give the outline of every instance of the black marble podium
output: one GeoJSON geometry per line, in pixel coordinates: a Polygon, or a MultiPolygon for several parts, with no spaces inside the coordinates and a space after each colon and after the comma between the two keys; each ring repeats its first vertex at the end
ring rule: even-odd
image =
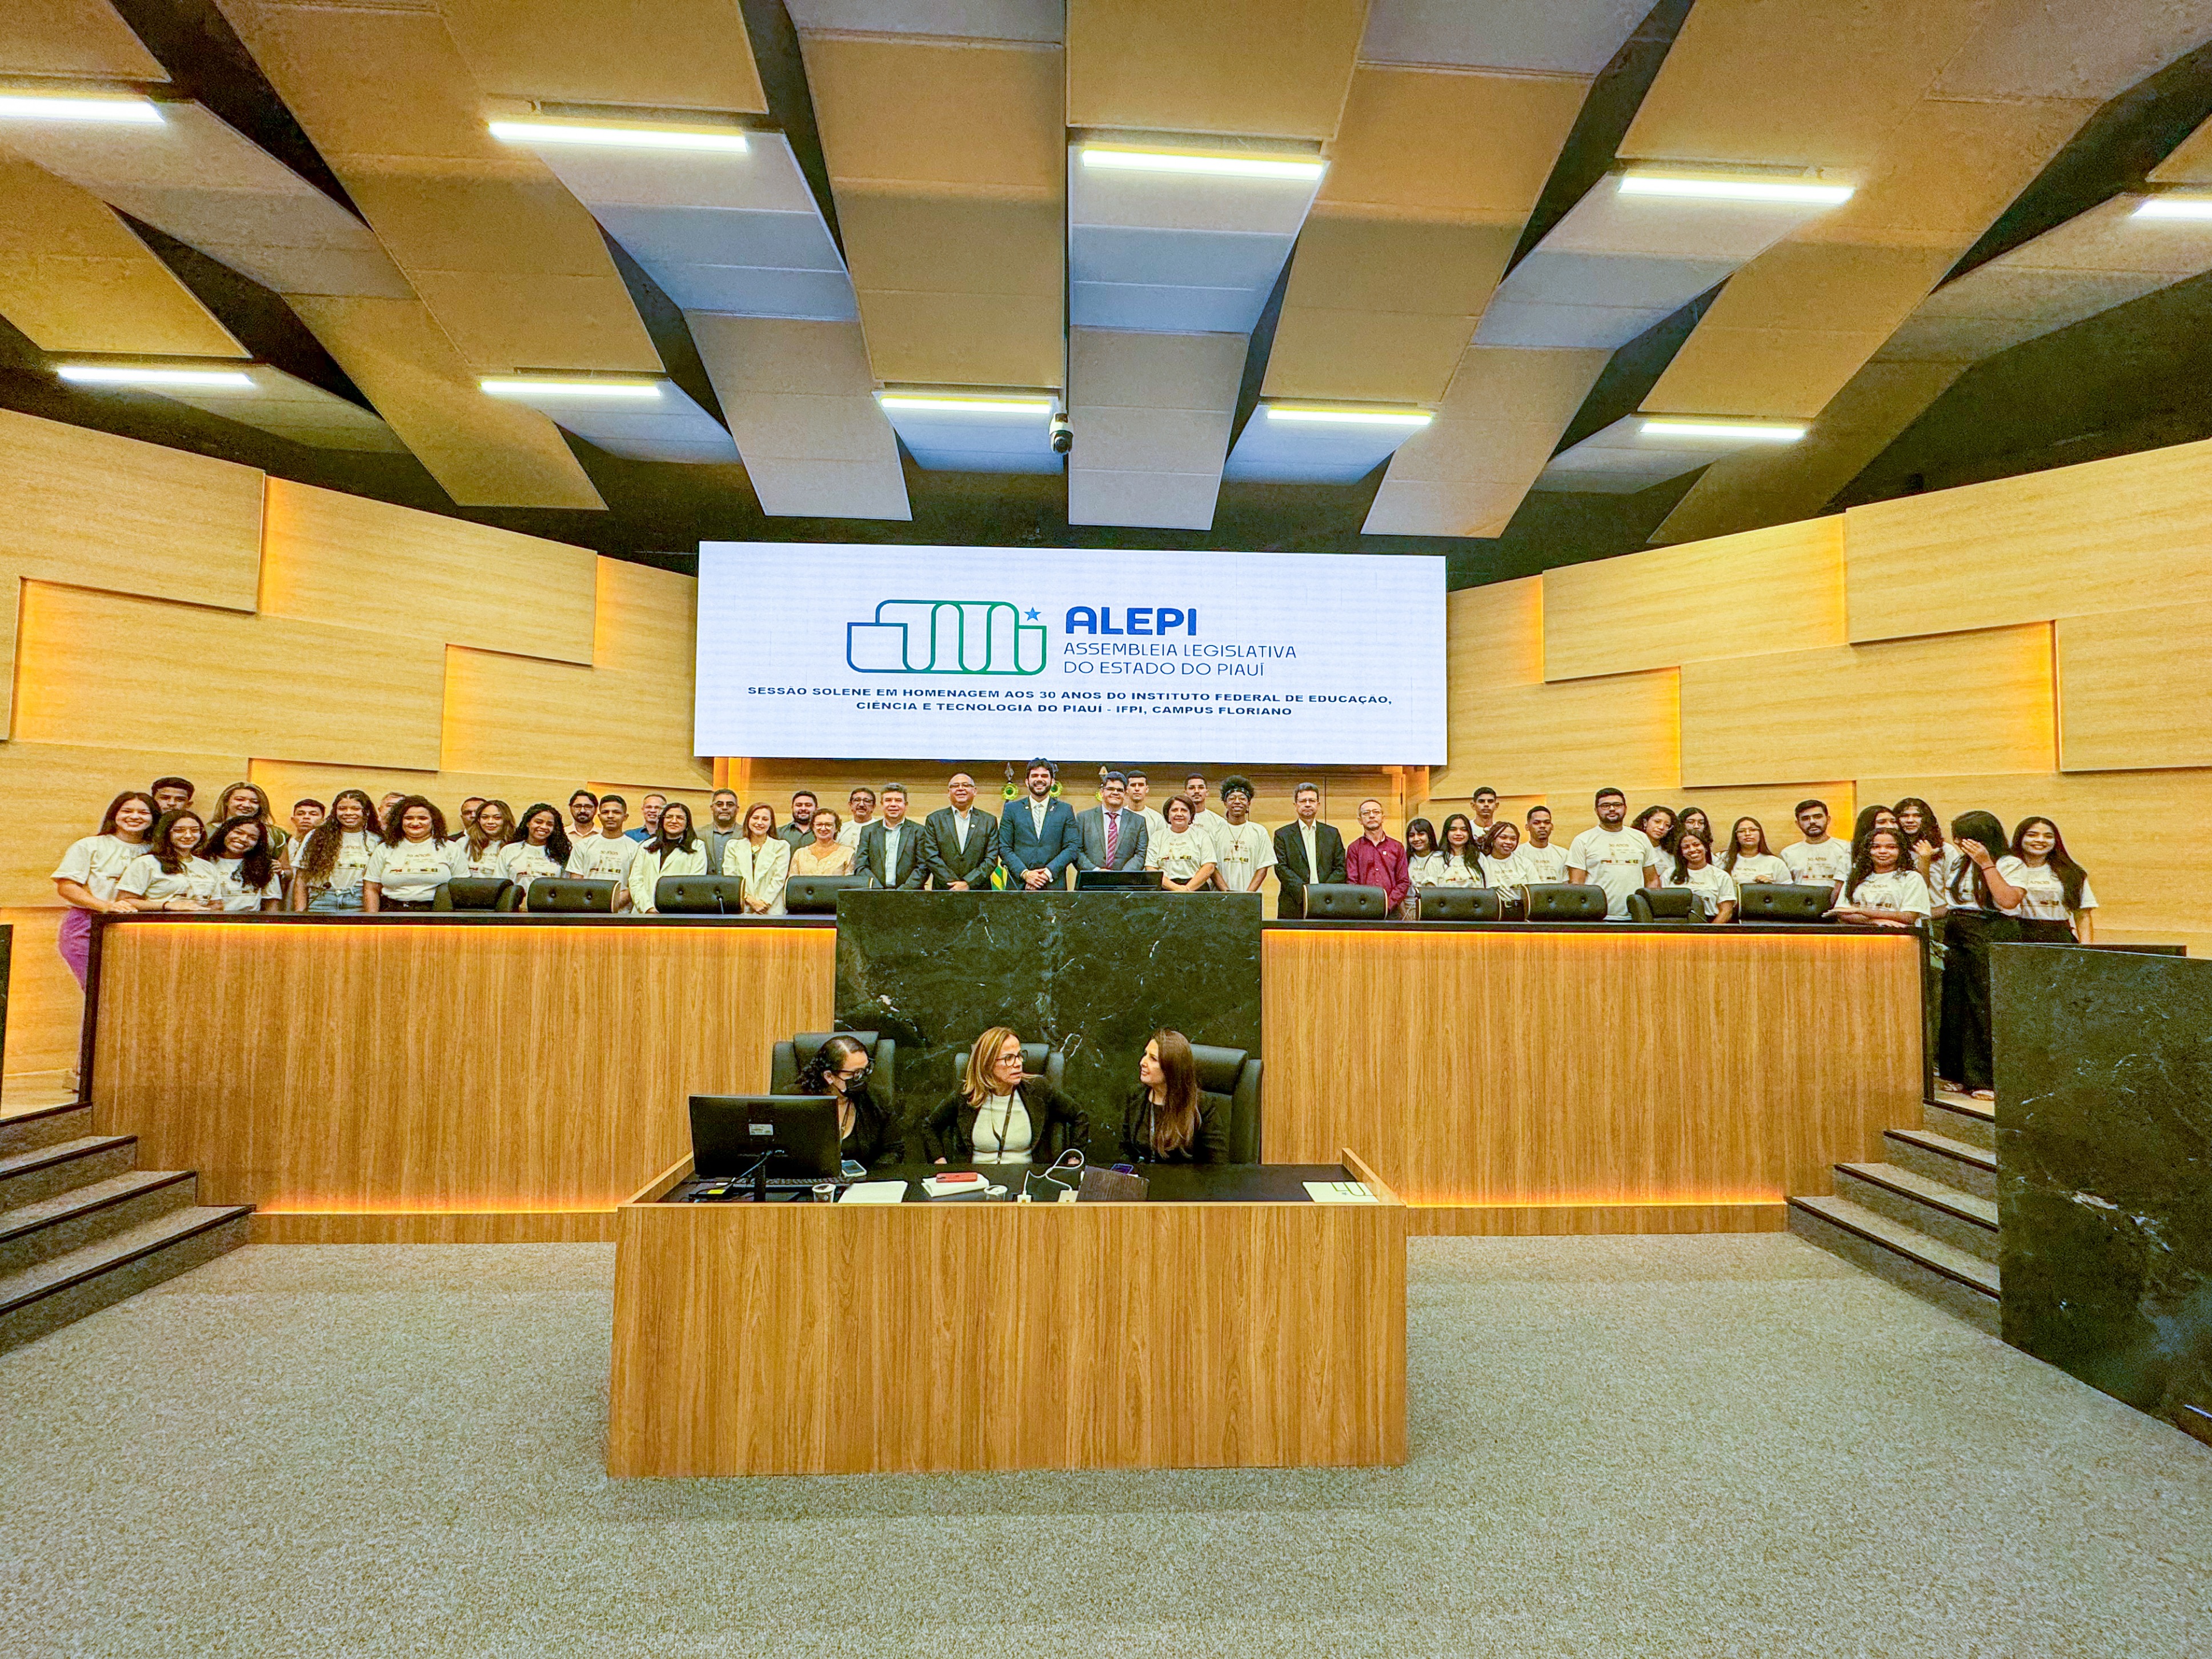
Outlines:
{"type": "Polygon", "coordinates": [[[2127,951],[2015,945],[1992,951],[2003,1334],[2006,1340],[2123,1401],[2212,1438],[2212,962],[2127,951]]]}
{"type": "Polygon", "coordinates": [[[1261,898],[1255,895],[1136,892],[937,893],[865,890],[843,893],[838,902],[835,1009],[841,1028],[883,1031],[898,1042],[895,1111],[902,1122],[926,1114],[957,1086],[969,1045],[982,1030],[999,1024],[1065,1052],[1065,1090],[1098,1128],[1111,1133],[1127,1092],[1136,1085],[1136,1062],[1153,1030],[1171,1026],[1195,1042],[1261,1052],[1261,898]]]}

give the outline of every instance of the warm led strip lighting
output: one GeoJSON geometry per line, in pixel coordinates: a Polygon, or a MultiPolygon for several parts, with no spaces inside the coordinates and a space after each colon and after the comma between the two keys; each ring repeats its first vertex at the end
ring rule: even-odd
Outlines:
{"type": "Polygon", "coordinates": [[[959,414],[1002,414],[1048,416],[1056,411],[1053,400],[1043,398],[1029,399],[943,397],[910,394],[878,394],[879,405],[887,410],[939,412],[959,414]]]}
{"type": "Polygon", "coordinates": [[[485,379],[479,381],[481,391],[497,397],[526,398],[535,396],[659,401],[662,392],[658,384],[589,381],[556,381],[520,379],[485,379]]]}
{"type": "Polygon", "coordinates": [[[1293,408],[1269,405],[1265,411],[1270,421],[1316,423],[1424,427],[1433,422],[1433,414],[1415,410],[1390,411],[1293,408]]]}
{"type": "Polygon", "coordinates": [[[1833,206],[1849,200],[1854,192],[1851,186],[1775,179],[1724,179],[1629,173],[1620,177],[1619,194],[1679,198],[1833,206]]]}
{"type": "Polygon", "coordinates": [[[1083,166],[1089,168],[1194,175],[1311,181],[1318,180],[1326,171],[1326,163],[1317,160],[1297,160],[1115,149],[1085,146],[1078,150],[1083,166]]]}
{"type": "Polygon", "coordinates": [[[61,380],[76,384],[158,386],[209,390],[252,390],[256,383],[243,372],[116,366],[118,365],[61,365],[56,371],[61,380]]]}
{"type": "Polygon", "coordinates": [[[734,130],[708,131],[686,129],[591,125],[578,124],[495,121],[489,124],[492,136],[504,142],[529,144],[541,143],[691,151],[747,152],[750,147],[745,133],[734,130]]]}
{"type": "Polygon", "coordinates": [[[2212,220],[2212,196],[2166,195],[2149,198],[2142,202],[2130,216],[2135,217],[2191,220],[2212,220]]]}
{"type": "Polygon", "coordinates": [[[163,125],[166,119],[150,100],[131,97],[58,97],[20,94],[0,94],[0,118],[67,122],[163,125]]]}
{"type": "Polygon", "coordinates": [[[1669,436],[1729,441],[1790,443],[1802,440],[1808,428],[1802,425],[1760,425],[1689,420],[1650,419],[1642,422],[1638,435],[1662,437],[1669,436]]]}

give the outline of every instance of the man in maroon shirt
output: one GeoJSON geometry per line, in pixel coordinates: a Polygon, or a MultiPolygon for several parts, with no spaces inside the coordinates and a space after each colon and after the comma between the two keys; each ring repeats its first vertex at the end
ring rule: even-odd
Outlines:
{"type": "Polygon", "coordinates": [[[1408,894],[1410,880],[1407,851],[1402,843],[1388,836],[1382,830],[1383,808],[1380,801],[1370,798],[1360,803],[1358,814],[1364,833],[1350,843],[1346,850],[1346,879],[1350,884],[1382,888],[1386,895],[1386,914],[1395,916],[1408,894]]]}

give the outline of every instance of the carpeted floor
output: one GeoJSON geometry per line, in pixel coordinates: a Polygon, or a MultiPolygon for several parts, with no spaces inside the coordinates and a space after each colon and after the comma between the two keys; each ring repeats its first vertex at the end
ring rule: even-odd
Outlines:
{"type": "Polygon", "coordinates": [[[1784,1235],[1695,1239],[1418,1241],[1412,1246],[1409,1465],[1394,1471],[979,1476],[615,1484],[601,1474],[612,1256],[607,1247],[251,1249],[0,1358],[0,1655],[308,1656],[1078,1655],[1772,1656],[2203,1656],[2212,1652],[2212,1451],[1784,1235]]]}

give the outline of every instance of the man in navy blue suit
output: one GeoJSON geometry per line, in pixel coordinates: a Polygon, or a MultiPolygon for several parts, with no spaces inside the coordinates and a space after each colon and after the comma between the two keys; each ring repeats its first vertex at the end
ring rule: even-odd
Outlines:
{"type": "Polygon", "coordinates": [[[1050,761],[1033,759],[1027,770],[1025,795],[1006,805],[1002,817],[1000,850],[1009,877],[1008,891],[1036,891],[1066,886],[1066,871],[1075,863],[1081,851],[1081,837],[1073,811],[1066,803],[1051,796],[1055,771],[1050,761]]]}

